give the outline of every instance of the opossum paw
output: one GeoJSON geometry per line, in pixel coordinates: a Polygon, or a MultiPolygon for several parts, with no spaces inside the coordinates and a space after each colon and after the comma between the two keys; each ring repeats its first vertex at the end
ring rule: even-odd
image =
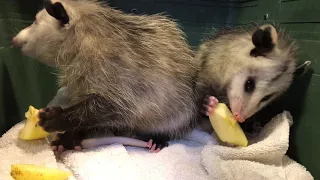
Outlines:
{"type": "Polygon", "coordinates": [[[68,150],[75,150],[79,151],[82,150],[81,144],[82,138],[81,140],[73,136],[73,133],[64,132],[66,133],[61,133],[57,135],[57,139],[55,141],[51,142],[51,146],[53,151],[58,154],[61,154],[63,151],[68,150]]]}
{"type": "Polygon", "coordinates": [[[149,148],[150,152],[158,153],[161,150],[169,145],[167,141],[161,140],[156,140],[150,139],[148,142],[147,147],[149,148]]]}
{"type": "Polygon", "coordinates": [[[219,102],[218,99],[213,96],[209,96],[204,99],[203,108],[202,112],[208,116],[212,113],[213,110],[219,102]]]}
{"type": "Polygon", "coordinates": [[[63,111],[61,107],[48,107],[50,108],[46,108],[40,109],[38,115],[39,119],[40,119],[38,124],[46,131],[49,132],[62,131],[66,130],[65,127],[63,120],[63,119],[61,116],[61,115],[63,111]]]}
{"type": "Polygon", "coordinates": [[[166,135],[161,135],[145,134],[141,134],[137,133],[136,135],[135,133],[136,139],[137,139],[148,142],[147,144],[147,148],[148,148],[150,152],[155,153],[159,152],[161,150],[169,145],[168,142],[171,139],[166,135]]]}

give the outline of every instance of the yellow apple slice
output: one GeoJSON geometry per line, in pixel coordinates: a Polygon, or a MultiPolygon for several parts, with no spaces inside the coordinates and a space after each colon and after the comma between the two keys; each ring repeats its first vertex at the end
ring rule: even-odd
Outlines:
{"type": "Polygon", "coordinates": [[[20,139],[27,140],[31,140],[42,139],[48,136],[49,134],[50,133],[46,132],[37,124],[39,120],[37,116],[39,110],[33,107],[34,106],[29,106],[29,109],[25,114],[26,119],[24,127],[20,130],[19,137],[20,139]]]}
{"type": "Polygon", "coordinates": [[[209,116],[210,121],[214,129],[220,140],[226,143],[229,143],[234,145],[246,147],[248,145],[248,141],[242,129],[238,123],[233,117],[232,114],[227,106],[223,103],[218,103],[214,110],[209,116]]]}
{"type": "Polygon", "coordinates": [[[68,178],[71,174],[72,173],[64,171],[54,168],[50,168],[42,166],[38,166],[29,164],[12,164],[11,167],[11,176],[16,180],[67,180],[68,178]]]}

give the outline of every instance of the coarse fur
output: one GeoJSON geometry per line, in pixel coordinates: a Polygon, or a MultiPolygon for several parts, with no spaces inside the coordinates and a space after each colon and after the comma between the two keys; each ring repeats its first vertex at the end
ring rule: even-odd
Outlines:
{"type": "Polygon", "coordinates": [[[45,8],[36,15],[36,22],[20,32],[12,41],[22,47],[22,52],[43,62],[59,69],[59,86],[68,88],[68,98],[71,102],[71,106],[63,110],[60,117],[53,117],[51,121],[46,121],[41,125],[49,131],[79,129],[92,129],[99,128],[117,131],[123,131],[141,134],[160,135],[166,136],[170,139],[181,138],[192,129],[195,123],[196,109],[194,93],[195,79],[198,68],[198,63],[194,61],[193,54],[185,40],[184,34],[175,22],[162,14],[150,15],[138,15],[126,14],[98,1],[82,0],[53,0],[52,4],[58,2],[62,4],[70,19],[66,25],[49,15],[45,8]]]}
{"type": "MultiPolygon", "coordinates": [[[[197,85],[197,91],[199,95],[198,104],[201,108],[206,96],[215,96],[219,101],[228,105],[234,115],[239,117],[239,122],[243,122],[269,104],[287,90],[291,84],[295,70],[296,62],[296,55],[297,47],[294,41],[281,28],[268,25],[261,26],[239,27],[221,30],[214,35],[204,40],[196,52],[196,59],[202,62],[201,69],[198,76],[197,85]],[[262,29],[272,41],[264,43],[271,47],[265,49],[255,46],[254,42],[264,38],[263,36],[256,38],[257,32],[262,29]],[[245,89],[249,78],[254,80],[254,89],[248,93],[245,89]]],[[[200,117],[199,125],[203,128],[210,131],[213,130],[206,118],[200,117]]]]}

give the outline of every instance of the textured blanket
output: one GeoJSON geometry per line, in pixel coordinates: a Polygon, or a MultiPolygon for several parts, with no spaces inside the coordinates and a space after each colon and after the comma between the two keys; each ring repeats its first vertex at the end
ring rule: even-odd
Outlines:
{"type": "Polygon", "coordinates": [[[242,148],[227,147],[219,145],[213,136],[195,129],[189,136],[182,140],[169,142],[169,147],[165,148],[158,153],[150,153],[147,149],[128,147],[119,144],[115,144],[89,150],[84,150],[80,152],[72,151],[67,151],[57,158],[51,150],[46,140],[40,140],[28,142],[18,139],[18,132],[23,126],[23,122],[16,125],[12,128],[0,138],[0,180],[11,180],[10,171],[11,164],[18,163],[27,163],[64,169],[72,171],[73,175],[70,179],[89,180],[114,179],[147,180],[162,180],[166,179],[171,180],[204,180],[208,179],[227,180],[243,179],[264,180],[313,180],[312,175],[302,166],[289,158],[285,154],[288,148],[289,132],[292,120],[289,112],[283,112],[274,118],[264,127],[259,135],[252,139],[249,139],[249,146],[242,148]]]}

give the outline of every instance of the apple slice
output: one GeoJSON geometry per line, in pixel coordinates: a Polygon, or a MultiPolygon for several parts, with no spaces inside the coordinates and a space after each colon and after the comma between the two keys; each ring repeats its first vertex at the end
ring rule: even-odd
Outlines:
{"type": "Polygon", "coordinates": [[[242,129],[238,123],[233,117],[232,114],[227,106],[223,103],[218,103],[214,110],[209,116],[210,121],[214,129],[220,140],[226,143],[229,143],[234,145],[246,147],[248,145],[248,141],[242,129]]]}
{"type": "Polygon", "coordinates": [[[11,167],[11,171],[10,173],[12,177],[16,180],[67,180],[71,173],[54,168],[50,168],[42,166],[38,166],[30,164],[12,164],[11,167]]]}
{"type": "Polygon", "coordinates": [[[42,139],[48,136],[49,134],[50,133],[46,132],[37,124],[39,120],[37,116],[39,110],[33,107],[34,106],[29,106],[29,109],[25,114],[26,119],[24,127],[20,130],[19,134],[19,138],[25,140],[31,140],[42,139]]]}

